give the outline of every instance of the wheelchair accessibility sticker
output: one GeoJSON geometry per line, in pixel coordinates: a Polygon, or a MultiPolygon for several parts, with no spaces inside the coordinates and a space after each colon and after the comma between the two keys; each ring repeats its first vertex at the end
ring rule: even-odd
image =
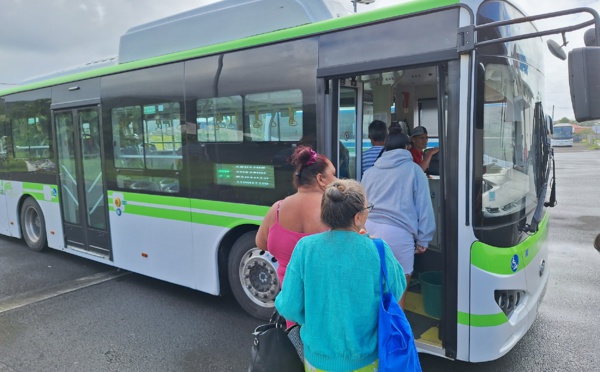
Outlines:
{"type": "Polygon", "coordinates": [[[518,270],[519,262],[519,258],[517,254],[514,254],[511,260],[511,269],[514,273],[515,272],[518,270]]]}

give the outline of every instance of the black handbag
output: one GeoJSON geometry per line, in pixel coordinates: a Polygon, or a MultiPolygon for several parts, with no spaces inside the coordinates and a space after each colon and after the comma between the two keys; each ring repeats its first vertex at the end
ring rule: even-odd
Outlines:
{"type": "Polygon", "coordinates": [[[303,360],[300,359],[298,352],[296,348],[288,336],[288,333],[285,328],[286,324],[285,319],[276,312],[272,317],[269,323],[257,327],[253,333],[253,339],[251,363],[248,368],[248,372],[304,372],[304,367],[303,360]]]}

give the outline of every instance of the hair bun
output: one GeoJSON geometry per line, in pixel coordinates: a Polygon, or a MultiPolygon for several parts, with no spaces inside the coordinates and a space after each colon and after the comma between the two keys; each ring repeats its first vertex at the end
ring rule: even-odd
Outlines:
{"type": "Polygon", "coordinates": [[[395,134],[402,133],[402,128],[398,125],[394,125],[389,127],[389,134],[395,134]]]}
{"type": "Polygon", "coordinates": [[[291,164],[295,167],[305,167],[314,164],[317,160],[318,154],[309,146],[300,145],[302,146],[297,146],[289,160],[291,164]]]}
{"type": "Polygon", "coordinates": [[[326,189],[325,195],[331,200],[335,202],[339,202],[344,201],[347,197],[347,187],[343,184],[339,182],[334,182],[331,186],[326,189]]]}

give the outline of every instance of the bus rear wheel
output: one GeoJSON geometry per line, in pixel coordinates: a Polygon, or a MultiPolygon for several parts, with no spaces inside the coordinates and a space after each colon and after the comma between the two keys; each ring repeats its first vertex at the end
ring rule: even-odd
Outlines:
{"type": "Polygon", "coordinates": [[[22,203],[20,218],[22,234],[26,243],[30,249],[40,252],[46,247],[47,242],[46,229],[44,217],[39,205],[33,198],[29,197],[22,203]]]}
{"type": "Polygon", "coordinates": [[[274,312],[274,300],[279,292],[280,286],[277,274],[277,261],[271,254],[256,247],[255,240],[256,232],[247,232],[238,238],[230,251],[228,263],[228,278],[232,292],[242,308],[251,315],[259,319],[268,320],[274,312]]]}

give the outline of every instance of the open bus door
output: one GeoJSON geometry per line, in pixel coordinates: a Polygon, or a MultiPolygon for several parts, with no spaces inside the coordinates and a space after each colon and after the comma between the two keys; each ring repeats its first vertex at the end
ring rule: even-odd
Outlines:
{"type": "MultiPolygon", "coordinates": [[[[448,70],[447,65],[441,64],[416,69],[377,71],[362,75],[347,76],[326,80],[328,96],[325,105],[326,116],[324,121],[329,123],[325,141],[331,152],[326,152],[336,166],[339,178],[351,178],[360,180],[362,176],[362,155],[371,145],[368,136],[368,126],[375,119],[383,121],[389,126],[393,122],[404,121],[412,128],[429,119],[428,125],[434,133],[442,133],[447,119],[447,93],[448,70]],[[422,102],[431,103],[426,114],[422,106],[422,102]],[[405,100],[406,92],[410,92],[410,100],[405,100]]],[[[437,355],[445,355],[447,345],[456,345],[455,334],[456,323],[451,324],[452,331],[448,332],[446,319],[450,313],[456,319],[456,300],[446,300],[457,292],[452,282],[448,287],[444,278],[448,273],[446,265],[443,219],[444,208],[442,176],[438,170],[436,175],[429,176],[429,185],[436,222],[436,231],[427,252],[416,257],[412,281],[408,289],[405,309],[419,349],[437,355]],[[436,294],[436,308],[435,314],[424,302],[424,288],[427,284],[436,294]],[[421,283],[419,275],[427,272],[433,277],[436,283],[421,283]],[[452,341],[448,342],[445,337],[452,337],[452,341]]],[[[433,141],[433,146],[439,146],[442,138],[433,141]]],[[[398,205],[399,208],[411,207],[398,205]]]]}

